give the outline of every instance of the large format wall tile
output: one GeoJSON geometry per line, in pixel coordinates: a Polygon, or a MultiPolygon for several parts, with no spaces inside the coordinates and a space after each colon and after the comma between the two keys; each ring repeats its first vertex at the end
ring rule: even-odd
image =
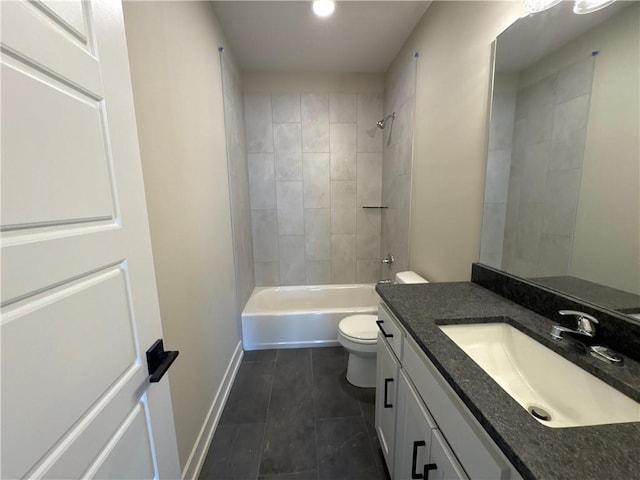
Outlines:
{"type": "Polygon", "coordinates": [[[273,134],[272,121],[271,98],[270,94],[253,93],[245,94],[245,115],[246,135],[247,149],[248,153],[264,153],[273,152],[273,134]]]}
{"type": "Polygon", "coordinates": [[[381,243],[381,226],[382,213],[376,209],[365,209],[359,208],[357,211],[357,259],[375,259],[379,262],[381,243]]]}
{"type": "Polygon", "coordinates": [[[351,181],[336,180],[331,182],[331,233],[356,233],[356,181],[351,181]]]}
{"type": "Polygon", "coordinates": [[[331,284],[331,260],[325,260],[317,261],[311,260],[307,260],[306,265],[306,279],[308,285],[324,285],[331,284]]]}
{"type": "Polygon", "coordinates": [[[302,181],[303,174],[302,169],[301,130],[300,123],[278,123],[273,125],[273,129],[275,156],[275,175],[276,181],[302,181]]]}
{"type": "Polygon", "coordinates": [[[293,123],[300,122],[301,118],[300,101],[300,94],[290,94],[287,93],[283,94],[272,94],[273,123],[293,123]]]}
{"type": "MultiPolygon", "coordinates": [[[[382,183],[382,205],[389,207],[381,212],[381,244],[380,258],[391,252],[396,261],[389,267],[379,267],[381,278],[392,279],[396,272],[408,269],[409,210],[413,151],[413,127],[415,108],[416,64],[417,60],[412,53],[395,62],[385,76],[384,115],[396,112],[396,118],[388,120],[383,132],[382,183]]],[[[358,245],[369,245],[369,240],[359,231],[358,245]]],[[[362,216],[358,223],[362,226],[362,216]]]]}
{"type": "Polygon", "coordinates": [[[365,94],[358,94],[357,99],[357,152],[382,152],[382,130],[378,128],[376,124],[383,116],[383,99],[382,94],[376,93],[369,93],[365,94]]]}
{"type": "Polygon", "coordinates": [[[330,123],[330,130],[331,178],[335,180],[356,179],[357,172],[356,157],[356,123],[330,123]]]}
{"type": "Polygon", "coordinates": [[[265,208],[275,208],[275,187],[273,181],[273,158],[270,163],[262,163],[251,173],[246,148],[244,101],[239,79],[225,56],[221,55],[221,64],[223,83],[223,96],[225,119],[225,132],[229,170],[229,188],[237,289],[238,310],[243,310],[255,286],[255,280],[251,215],[251,201],[250,196],[252,180],[257,187],[258,196],[262,198],[265,208]]]}
{"type": "Polygon", "coordinates": [[[245,109],[247,128],[246,145],[250,152],[249,159],[250,198],[252,230],[255,239],[253,259],[257,285],[317,284],[355,282],[357,277],[373,279],[373,266],[379,262],[382,216],[380,211],[360,211],[362,205],[376,206],[382,204],[382,131],[374,125],[382,116],[382,95],[374,93],[286,93],[245,94],[245,109]],[[360,263],[359,275],[356,259],[368,260],[360,263]],[[332,243],[332,234],[339,235],[332,243]]]}
{"type": "Polygon", "coordinates": [[[357,111],[356,107],[357,99],[357,95],[348,93],[331,93],[329,106],[330,116],[330,123],[355,123],[357,120],[357,111]]]}
{"type": "Polygon", "coordinates": [[[331,263],[331,277],[332,283],[344,284],[345,283],[355,283],[356,279],[356,234],[331,234],[331,250],[332,254],[331,263]]]}
{"type": "Polygon", "coordinates": [[[380,269],[381,261],[378,259],[357,259],[357,264],[356,281],[359,283],[373,283],[377,282],[380,278],[380,269]]]}
{"type": "Polygon", "coordinates": [[[274,155],[271,153],[262,153],[260,154],[248,154],[249,180],[249,186],[251,194],[250,201],[252,209],[276,209],[276,195],[274,165],[274,155]]]}
{"type": "Polygon", "coordinates": [[[303,182],[277,182],[278,229],[279,235],[289,235],[304,234],[304,220],[303,197],[303,182]]]}
{"type": "MultiPolygon", "coordinates": [[[[518,91],[516,95],[515,114],[501,260],[503,269],[521,276],[567,275],[568,271],[581,179],[594,65],[593,57],[587,58],[563,68],[518,91]]],[[[503,197],[503,191],[497,188],[490,189],[490,184],[501,183],[497,174],[488,170],[486,199],[496,201],[503,197]]],[[[488,229],[500,227],[488,213],[483,221],[483,245],[485,236],[490,239],[496,237],[488,229]]],[[[489,162],[497,159],[496,152],[490,152],[489,162]]]]}
{"type": "Polygon", "coordinates": [[[358,208],[365,206],[381,206],[382,198],[382,152],[378,153],[357,153],[357,204],[358,208]]]}
{"type": "Polygon", "coordinates": [[[330,161],[329,154],[325,153],[303,153],[304,204],[305,208],[329,208],[331,200],[330,195],[330,161]]]}
{"type": "Polygon", "coordinates": [[[328,260],[331,258],[330,243],[330,209],[305,209],[305,244],[306,258],[309,260],[328,260]]]}
{"type": "Polygon", "coordinates": [[[280,250],[283,254],[280,259],[280,281],[282,285],[306,285],[306,268],[304,250],[304,235],[281,235],[279,239],[279,246],[280,250]]]}
{"type": "Polygon", "coordinates": [[[302,94],[301,99],[302,139],[302,152],[329,152],[329,95],[325,94],[302,94]]]}
{"type": "Polygon", "coordinates": [[[277,210],[252,210],[252,229],[254,252],[254,258],[256,262],[270,262],[279,260],[278,247],[278,235],[277,214],[277,210]]]}
{"type": "Polygon", "coordinates": [[[277,262],[255,262],[255,280],[256,286],[271,286],[280,284],[279,268],[280,264],[277,262]]]}

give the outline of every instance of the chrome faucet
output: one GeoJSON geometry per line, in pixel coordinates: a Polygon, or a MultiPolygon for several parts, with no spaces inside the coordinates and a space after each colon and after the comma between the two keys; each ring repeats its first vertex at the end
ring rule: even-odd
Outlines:
{"type": "Polygon", "coordinates": [[[577,311],[567,310],[561,310],[557,313],[561,315],[572,315],[577,317],[577,328],[573,329],[557,325],[552,326],[551,335],[553,339],[560,340],[563,338],[563,333],[569,333],[587,336],[591,338],[595,337],[595,328],[594,324],[598,324],[599,322],[596,318],[586,313],[577,311]]]}
{"type": "MultiPolygon", "coordinates": [[[[595,324],[600,323],[595,317],[583,312],[568,310],[561,310],[557,313],[561,315],[571,315],[577,317],[577,328],[573,329],[558,325],[553,325],[550,333],[552,338],[559,341],[564,339],[564,333],[568,333],[591,338],[595,338],[595,324]]],[[[577,344],[594,357],[611,364],[618,365],[623,365],[623,357],[607,347],[599,345],[586,344],[575,338],[571,338],[571,341],[577,344]]]]}
{"type": "Polygon", "coordinates": [[[390,267],[392,266],[390,265],[394,263],[394,258],[392,254],[390,253],[388,253],[386,258],[384,258],[381,262],[386,265],[390,267]]]}

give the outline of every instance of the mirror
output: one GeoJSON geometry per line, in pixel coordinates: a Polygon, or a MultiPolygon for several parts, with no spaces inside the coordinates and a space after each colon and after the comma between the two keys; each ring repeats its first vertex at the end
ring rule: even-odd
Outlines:
{"type": "Polygon", "coordinates": [[[640,321],[640,6],[637,2],[617,2],[600,11],[579,16],[572,12],[573,2],[561,2],[547,11],[521,18],[498,37],[495,47],[495,68],[488,151],[480,262],[625,315],[640,321]]]}

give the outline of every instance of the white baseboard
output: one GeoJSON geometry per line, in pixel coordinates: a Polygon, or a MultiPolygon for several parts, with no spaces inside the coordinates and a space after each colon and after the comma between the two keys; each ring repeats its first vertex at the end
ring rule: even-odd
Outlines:
{"type": "Polygon", "coordinates": [[[342,345],[336,340],[319,340],[315,341],[303,341],[281,342],[277,342],[253,344],[248,344],[244,346],[244,350],[247,351],[271,349],[289,349],[304,348],[327,347],[332,347],[342,345]]]}
{"type": "Polygon", "coordinates": [[[234,352],[230,362],[227,368],[222,382],[215,396],[213,401],[188,460],[182,472],[182,478],[185,480],[194,480],[198,478],[218,424],[232,385],[241,362],[243,355],[242,343],[239,342],[234,352]]]}

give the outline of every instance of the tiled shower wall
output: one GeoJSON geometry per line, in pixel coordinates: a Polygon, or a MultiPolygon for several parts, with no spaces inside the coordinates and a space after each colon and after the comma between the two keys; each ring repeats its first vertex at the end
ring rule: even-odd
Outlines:
{"type": "Polygon", "coordinates": [[[503,247],[502,268],[517,275],[527,277],[564,275],[568,274],[580,188],[594,66],[594,58],[589,57],[545,77],[531,85],[519,89],[517,93],[507,211],[503,247]]]}
{"type": "Polygon", "coordinates": [[[383,145],[382,196],[383,202],[388,208],[382,211],[382,224],[381,257],[391,253],[396,261],[389,267],[381,266],[381,278],[392,279],[396,272],[409,269],[409,233],[414,120],[415,111],[416,67],[417,58],[413,54],[398,58],[387,73],[385,79],[384,109],[385,115],[396,112],[395,120],[389,120],[384,130],[383,145]]]}
{"type": "Polygon", "coordinates": [[[232,227],[236,273],[236,286],[239,311],[243,310],[255,286],[251,221],[251,214],[249,200],[249,190],[248,171],[245,138],[243,95],[237,73],[223,53],[220,54],[223,82],[223,92],[228,170],[229,174],[229,187],[232,227]]]}
{"type": "Polygon", "coordinates": [[[382,93],[287,93],[245,93],[246,142],[248,155],[250,194],[256,286],[263,286],[374,282],[379,279],[381,210],[363,210],[362,206],[381,205],[382,133],[375,125],[382,116],[382,93]]]}

